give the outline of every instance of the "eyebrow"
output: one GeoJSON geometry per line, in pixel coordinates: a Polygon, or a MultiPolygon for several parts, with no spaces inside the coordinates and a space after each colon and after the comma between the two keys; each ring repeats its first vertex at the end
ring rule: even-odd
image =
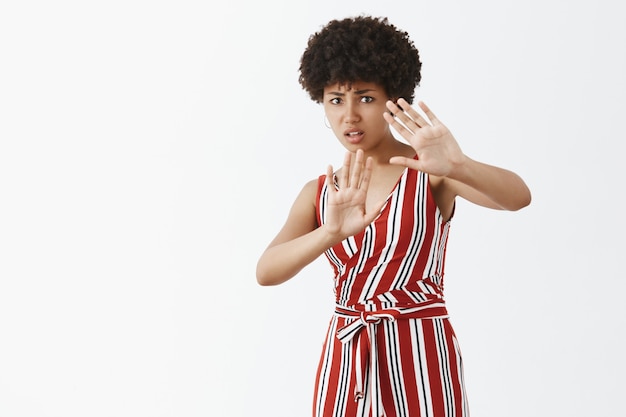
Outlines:
{"type": "MultiPolygon", "coordinates": [[[[375,89],[364,89],[360,90],[357,90],[353,92],[354,94],[361,95],[369,92],[376,91],[375,89]]],[[[340,92],[339,92],[332,91],[327,93],[330,94],[338,96],[344,96],[347,94],[340,92]]]]}

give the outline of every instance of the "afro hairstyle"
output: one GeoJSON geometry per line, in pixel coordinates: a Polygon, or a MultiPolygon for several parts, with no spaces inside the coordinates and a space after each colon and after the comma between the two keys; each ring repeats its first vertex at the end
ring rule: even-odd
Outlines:
{"type": "Polygon", "coordinates": [[[337,20],[331,20],[319,31],[309,37],[307,46],[300,60],[299,81],[304,90],[308,93],[312,100],[319,103],[323,101],[323,91],[326,86],[339,83],[345,85],[358,81],[381,84],[391,99],[405,98],[409,104],[413,102],[415,89],[421,80],[421,63],[418,51],[409,37],[407,32],[399,30],[384,17],[359,16],[337,20]]]}

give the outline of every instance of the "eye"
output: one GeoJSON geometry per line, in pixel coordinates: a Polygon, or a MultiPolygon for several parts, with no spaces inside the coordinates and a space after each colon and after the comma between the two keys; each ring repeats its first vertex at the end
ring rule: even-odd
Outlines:
{"type": "Polygon", "coordinates": [[[328,101],[332,104],[336,105],[341,103],[341,98],[337,97],[331,99],[328,101]]]}
{"type": "Polygon", "coordinates": [[[369,103],[375,100],[374,99],[374,98],[370,96],[362,96],[361,98],[361,102],[364,103],[369,103]]]}

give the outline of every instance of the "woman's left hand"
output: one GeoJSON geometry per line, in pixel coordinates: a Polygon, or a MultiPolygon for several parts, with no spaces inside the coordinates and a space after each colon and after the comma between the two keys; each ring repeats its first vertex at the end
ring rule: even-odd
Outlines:
{"type": "Polygon", "coordinates": [[[391,158],[390,163],[403,166],[438,176],[448,176],[464,163],[466,158],[455,139],[447,127],[439,121],[431,110],[422,102],[417,103],[429,120],[423,117],[402,98],[396,103],[389,101],[385,103],[391,114],[384,112],[384,118],[413,148],[417,155],[417,159],[397,156],[391,158]]]}

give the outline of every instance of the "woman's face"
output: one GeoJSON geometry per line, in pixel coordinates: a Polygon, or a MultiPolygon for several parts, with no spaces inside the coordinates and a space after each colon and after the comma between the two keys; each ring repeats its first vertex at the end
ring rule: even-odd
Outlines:
{"type": "Polygon", "coordinates": [[[383,113],[388,111],[385,104],[389,97],[381,85],[375,83],[358,81],[353,83],[328,85],[324,90],[323,103],[325,112],[333,131],[342,144],[350,151],[355,151],[360,148],[366,151],[373,148],[383,140],[391,137],[390,127],[383,117],[383,113]]]}

